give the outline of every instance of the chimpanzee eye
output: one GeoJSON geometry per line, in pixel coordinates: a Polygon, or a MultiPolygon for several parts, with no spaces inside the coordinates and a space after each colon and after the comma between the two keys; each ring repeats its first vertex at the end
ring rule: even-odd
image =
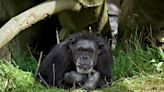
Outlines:
{"type": "Polygon", "coordinates": [[[93,52],[95,51],[91,48],[77,48],[77,51],[82,52],[93,52]]]}
{"type": "Polygon", "coordinates": [[[87,51],[92,53],[93,52],[95,51],[92,49],[88,49],[87,51]]]}
{"type": "Polygon", "coordinates": [[[70,38],[69,41],[70,44],[74,44],[76,41],[76,39],[72,38],[70,38]]]}
{"type": "Polygon", "coordinates": [[[81,52],[85,50],[82,48],[76,48],[78,49],[76,50],[81,52]]]}

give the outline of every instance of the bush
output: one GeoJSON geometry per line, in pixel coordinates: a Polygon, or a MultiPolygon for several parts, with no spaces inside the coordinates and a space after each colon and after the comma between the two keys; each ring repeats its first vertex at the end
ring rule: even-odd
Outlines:
{"type": "Polygon", "coordinates": [[[14,92],[18,91],[20,92],[30,88],[34,87],[34,80],[32,76],[32,73],[28,72],[25,72],[16,68],[12,65],[10,64],[6,64],[2,63],[2,60],[0,60],[0,91],[3,92],[14,92]]]}

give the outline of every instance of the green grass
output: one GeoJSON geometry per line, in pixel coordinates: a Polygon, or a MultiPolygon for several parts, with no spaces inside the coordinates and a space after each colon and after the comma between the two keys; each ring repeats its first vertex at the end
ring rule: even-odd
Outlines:
{"type": "Polygon", "coordinates": [[[140,48],[128,48],[128,50],[126,51],[120,50],[122,49],[117,49],[114,54],[115,54],[114,57],[114,61],[113,72],[114,80],[119,79],[121,77],[130,77],[143,72],[150,73],[150,74],[154,72],[161,72],[162,70],[162,66],[164,70],[164,65],[159,67],[161,67],[161,70],[157,70],[157,67],[154,65],[162,62],[164,62],[164,53],[160,48],[153,46],[154,47],[144,49],[140,48]]]}
{"type": "MultiPolygon", "coordinates": [[[[8,91],[12,92],[16,91],[25,90],[30,88],[34,86],[33,81],[34,83],[34,80],[31,73],[30,72],[26,72],[18,69],[12,65],[10,64],[6,64],[0,63],[0,91],[3,92],[8,92],[8,91]]],[[[2,62],[1,60],[0,62],[2,62]]]]}
{"type": "MultiPolygon", "coordinates": [[[[22,70],[17,68],[10,64],[8,64],[0,63],[0,92],[87,92],[84,90],[79,89],[75,90],[67,90],[56,88],[52,88],[48,89],[40,85],[35,83],[33,78],[32,73],[23,71],[22,70]]],[[[151,92],[162,92],[164,89],[164,72],[160,73],[158,73],[150,75],[145,73],[131,77],[123,77],[113,82],[112,86],[99,90],[94,90],[91,92],[151,92]]],[[[2,62],[1,60],[0,62],[2,62]]]]}
{"type": "Polygon", "coordinates": [[[34,57],[27,54],[24,54],[22,55],[18,58],[13,59],[13,62],[12,63],[16,66],[17,66],[21,69],[25,71],[29,71],[30,72],[35,73],[35,72],[37,65],[37,61],[34,57]]]}
{"type": "Polygon", "coordinates": [[[147,41],[149,42],[149,47],[147,43],[145,43],[145,40],[144,40],[137,35],[135,32],[134,37],[133,37],[127,41],[118,43],[116,48],[113,52],[114,56],[113,75],[113,80],[117,80],[121,78],[122,77],[131,77],[133,76],[142,74],[144,72],[150,74],[164,72],[164,51],[160,48],[155,45],[155,41],[153,41],[153,39],[151,35],[147,37],[147,41]]]}
{"type": "Polygon", "coordinates": [[[162,74],[151,75],[147,74],[142,74],[140,75],[131,77],[123,78],[120,79],[114,82],[112,86],[103,90],[103,92],[162,92],[164,89],[164,75],[162,78],[162,74]]]}
{"type": "MultiPolygon", "coordinates": [[[[27,72],[20,69],[17,68],[19,67],[14,67],[13,65],[8,63],[3,63],[7,61],[0,60],[0,92],[33,92],[33,91],[37,92],[41,92],[41,91],[45,92],[47,90],[48,90],[48,89],[39,84],[36,83],[32,73],[31,72],[27,72]]],[[[54,89],[55,92],[55,90],[57,91],[58,90],[58,92],[66,92],[62,90],[64,89],[57,89],[58,88],[54,89]]],[[[47,92],[51,92],[51,90],[50,90],[47,92]]]]}

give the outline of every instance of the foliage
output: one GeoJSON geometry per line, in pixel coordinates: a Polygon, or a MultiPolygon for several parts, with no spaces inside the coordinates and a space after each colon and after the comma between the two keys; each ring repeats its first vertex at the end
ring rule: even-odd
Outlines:
{"type": "Polygon", "coordinates": [[[155,50],[156,48],[156,53],[152,53],[155,55],[153,56],[157,56],[155,57],[159,59],[155,59],[153,58],[151,61],[153,65],[158,72],[164,72],[164,52],[161,48],[157,48],[156,46],[155,50]]]}
{"type": "Polygon", "coordinates": [[[144,72],[151,74],[158,72],[164,72],[164,54],[163,50],[159,47],[155,46],[155,44],[152,40],[152,38],[150,38],[151,47],[150,44],[148,47],[146,44],[142,45],[141,44],[140,40],[136,37],[138,37],[136,33],[133,39],[133,41],[129,41],[124,43],[120,43],[118,44],[116,49],[112,52],[114,52],[114,57],[113,74],[114,78],[112,79],[116,80],[122,77],[131,77],[135,75],[142,74],[144,72]]]}
{"type": "Polygon", "coordinates": [[[0,91],[5,92],[6,90],[6,92],[10,91],[8,92],[13,92],[17,91],[24,90],[31,88],[34,86],[34,79],[32,78],[32,74],[29,72],[25,72],[14,67],[13,65],[9,64],[3,64],[1,60],[0,63],[1,61],[0,66],[0,91]]]}
{"type": "Polygon", "coordinates": [[[104,92],[162,92],[164,89],[164,84],[163,86],[164,80],[164,76],[162,76],[162,74],[151,75],[147,74],[139,74],[141,75],[126,78],[122,78],[114,82],[112,86],[108,88],[101,90],[104,92]]]}
{"type": "MultiPolygon", "coordinates": [[[[27,72],[23,71],[20,69],[17,68],[19,67],[14,67],[13,65],[8,63],[6,64],[2,63],[5,61],[1,60],[0,61],[0,92],[34,92],[32,91],[39,92],[47,92],[47,89],[48,91],[48,92],[52,92],[51,90],[49,90],[46,88],[39,84],[36,84],[32,73],[31,72],[27,72]]],[[[58,92],[66,92],[62,89],[56,89],[58,88],[54,89],[53,90],[53,92],[55,91],[56,90],[58,92]]]]}
{"type": "Polygon", "coordinates": [[[25,71],[29,71],[30,72],[35,73],[35,72],[37,65],[37,60],[32,56],[24,54],[25,55],[20,56],[19,58],[15,58],[13,62],[13,63],[21,69],[25,71]]]}
{"type": "MultiPolygon", "coordinates": [[[[48,88],[48,89],[44,87],[39,84],[36,84],[34,81],[34,77],[33,79],[32,73],[23,71],[17,68],[10,64],[6,64],[2,63],[2,60],[0,60],[0,92],[88,92],[85,90],[80,89],[72,90],[67,90],[56,88],[48,88]]],[[[121,78],[118,80],[113,82],[113,84],[109,87],[99,90],[94,90],[90,92],[122,92],[124,89],[124,92],[135,91],[141,91],[145,92],[150,91],[160,91],[164,90],[164,84],[163,86],[164,80],[164,72],[162,75],[162,73],[160,74],[156,74],[152,75],[146,74],[141,74],[137,76],[129,77],[125,78],[121,78]]]]}

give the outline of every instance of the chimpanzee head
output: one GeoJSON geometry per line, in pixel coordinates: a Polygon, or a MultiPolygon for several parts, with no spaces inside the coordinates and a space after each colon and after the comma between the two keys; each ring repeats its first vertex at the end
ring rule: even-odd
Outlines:
{"type": "Polygon", "coordinates": [[[104,45],[103,43],[99,43],[96,39],[95,35],[92,35],[94,34],[87,32],[88,33],[83,32],[85,33],[81,33],[81,35],[77,37],[75,36],[77,35],[75,35],[70,38],[69,37],[68,44],[69,48],[70,48],[74,64],[75,64],[77,72],[79,73],[86,74],[91,72],[93,68],[96,64],[97,62],[97,58],[100,53],[101,53],[101,49],[102,49],[104,45]]]}

